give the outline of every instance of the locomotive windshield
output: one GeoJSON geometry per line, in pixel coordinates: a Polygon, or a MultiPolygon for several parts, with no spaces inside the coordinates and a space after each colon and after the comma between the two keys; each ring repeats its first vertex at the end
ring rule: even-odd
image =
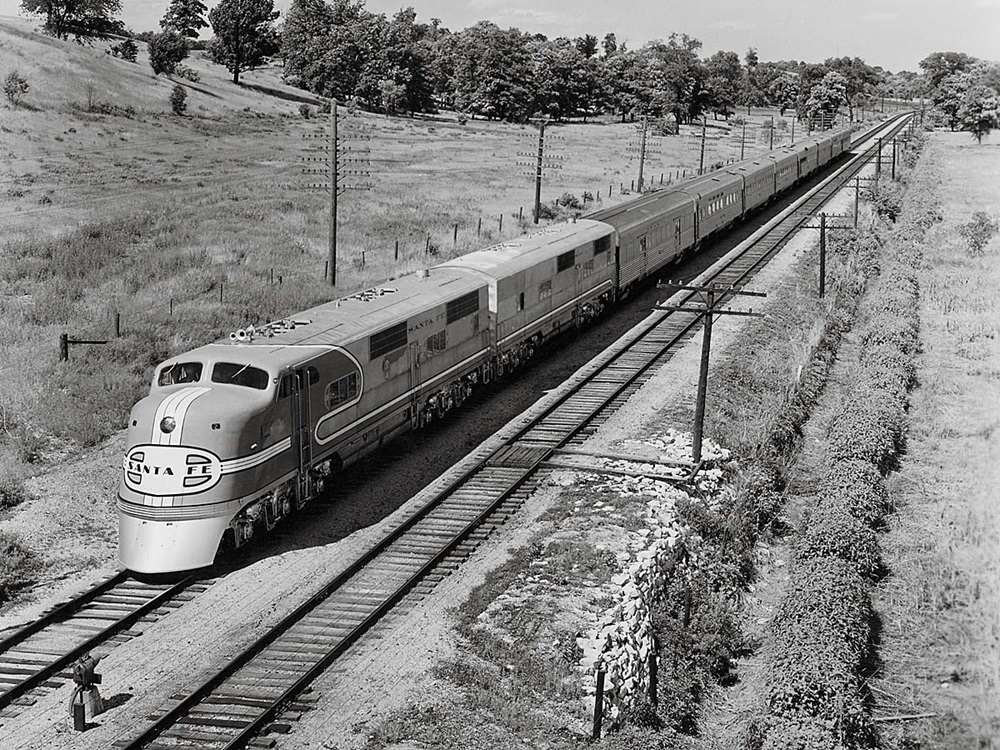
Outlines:
{"type": "Polygon", "coordinates": [[[267,372],[247,364],[225,363],[216,363],[212,371],[211,382],[243,386],[261,390],[267,389],[270,379],[267,372]]]}
{"type": "Polygon", "coordinates": [[[169,386],[179,384],[198,382],[201,378],[203,369],[203,364],[199,362],[177,362],[163,368],[160,372],[157,382],[158,386],[169,386]]]}

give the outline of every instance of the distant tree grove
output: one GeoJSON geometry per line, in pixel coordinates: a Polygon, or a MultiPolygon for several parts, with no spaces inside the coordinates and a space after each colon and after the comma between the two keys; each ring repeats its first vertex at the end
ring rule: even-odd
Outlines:
{"type": "MultiPolygon", "coordinates": [[[[455,33],[442,26],[440,19],[420,22],[411,6],[391,16],[366,11],[364,0],[294,0],[280,25],[272,0],[223,0],[208,14],[203,0],[167,0],[161,36],[146,32],[134,37],[155,42],[167,65],[180,53],[183,39],[190,49],[202,29],[210,25],[213,37],[207,48],[213,61],[228,68],[236,84],[242,73],[278,56],[286,82],[325,97],[351,100],[379,112],[410,114],[448,108],[472,117],[519,122],[541,116],[562,120],[611,113],[623,120],[649,115],[688,124],[708,115],[728,118],[742,107],[771,106],[783,113],[790,110],[813,123],[829,122],[834,112],[843,111],[852,120],[890,98],[912,100],[927,96],[945,126],[969,131],[979,140],[999,125],[1000,68],[959,52],[934,52],[920,63],[923,72],[889,72],[854,57],[829,58],[822,63],[791,61],[762,62],[753,46],[742,57],[735,51],[720,51],[702,59],[700,40],[678,33],[631,50],[612,33],[553,39],[482,21],[455,33]]],[[[121,0],[22,0],[23,11],[43,17],[43,31],[58,37],[88,41],[126,32],[115,16],[121,11],[121,0]]]]}

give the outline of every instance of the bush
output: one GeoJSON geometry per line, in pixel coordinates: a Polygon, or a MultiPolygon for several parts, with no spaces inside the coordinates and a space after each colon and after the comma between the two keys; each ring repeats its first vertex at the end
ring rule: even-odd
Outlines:
{"type": "Polygon", "coordinates": [[[0,475],[0,511],[15,507],[20,504],[31,498],[31,495],[25,486],[23,480],[15,476],[6,476],[0,475]]]}
{"type": "Polygon", "coordinates": [[[837,558],[851,564],[860,577],[870,580],[880,578],[884,571],[878,541],[872,528],[856,518],[848,511],[846,502],[835,500],[831,502],[821,502],[810,517],[806,533],[800,538],[796,551],[797,558],[802,561],[820,558],[837,558]]]}
{"type": "Polygon", "coordinates": [[[982,255],[983,250],[998,230],[998,223],[984,212],[978,211],[973,214],[971,221],[958,227],[958,231],[968,245],[970,254],[974,256],[982,255]]]}
{"type": "Polygon", "coordinates": [[[196,83],[200,81],[200,75],[197,70],[194,69],[187,66],[178,64],[175,68],[174,75],[189,81],[196,83]]]}
{"type": "Polygon", "coordinates": [[[189,51],[186,39],[175,32],[167,31],[160,34],[154,35],[148,44],[150,65],[155,75],[163,73],[168,75],[174,73],[179,63],[187,57],[189,51]]]}
{"type": "Polygon", "coordinates": [[[872,528],[880,527],[886,514],[890,509],[890,501],[883,477],[873,465],[864,461],[850,459],[833,462],[822,483],[823,489],[820,495],[820,503],[840,503],[853,517],[872,528]]]}
{"type": "Polygon", "coordinates": [[[172,110],[175,115],[182,116],[186,111],[186,103],[187,93],[185,89],[182,85],[178,84],[173,87],[170,97],[170,101],[172,110]]]}
{"type": "Polygon", "coordinates": [[[133,39],[127,39],[118,44],[111,46],[109,51],[112,55],[133,63],[137,62],[138,48],[133,39]]]}
{"type": "Polygon", "coordinates": [[[304,119],[310,119],[312,112],[311,107],[307,104],[302,103],[299,107],[299,112],[300,116],[304,119]]]}
{"type": "Polygon", "coordinates": [[[839,741],[837,733],[829,724],[817,720],[781,718],[771,721],[760,750],[843,750],[844,746],[839,741]]]}
{"type": "Polygon", "coordinates": [[[12,105],[18,106],[22,98],[29,90],[28,80],[15,69],[8,74],[4,80],[3,90],[5,95],[12,105]]]}
{"type": "Polygon", "coordinates": [[[789,589],[771,625],[773,647],[770,653],[766,703],[772,716],[797,722],[816,718],[843,736],[848,746],[871,744],[876,733],[865,708],[860,673],[872,654],[871,627],[872,609],[865,585],[850,564],[838,559],[820,558],[799,561],[793,569],[789,589]]]}
{"type": "Polygon", "coordinates": [[[885,473],[895,465],[897,453],[902,446],[902,434],[904,423],[904,408],[892,394],[873,390],[871,384],[861,382],[852,389],[841,411],[836,417],[829,432],[831,455],[834,460],[856,459],[869,462],[885,473]]]}
{"type": "Polygon", "coordinates": [[[39,562],[35,554],[25,547],[18,537],[7,532],[0,531],[0,603],[9,600],[13,592],[29,584],[39,568],[39,562]]]}

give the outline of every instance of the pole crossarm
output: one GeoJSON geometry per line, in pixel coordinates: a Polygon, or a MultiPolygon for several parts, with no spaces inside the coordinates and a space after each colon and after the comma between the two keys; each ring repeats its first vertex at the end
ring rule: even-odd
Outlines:
{"type": "MultiPolygon", "coordinates": [[[[653,309],[663,311],[690,312],[700,314],[704,314],[710,311],[707,306],[694,306],[690,307],[682,305],[656,305],[653,309]]],[[[718,315],[725,314],[730,315],[760,317],[764,317],[763,313],[756,313],[751,310],[750,311],[728,310],[716,308],[711,310],[713,315],[718,315]]]]}

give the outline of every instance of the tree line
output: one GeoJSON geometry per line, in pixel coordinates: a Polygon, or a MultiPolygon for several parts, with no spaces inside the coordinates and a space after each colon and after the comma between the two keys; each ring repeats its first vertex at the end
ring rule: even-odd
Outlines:
{"type": "MultiPolygon", "coordinates": [[[[422,23],[411,6],[389,17],[366,10],[363,0],[294,0],[280,24],[272,0],[223,0],[209,13],[201,0],[170,0],[160,24],[163,31],[137,35],[149,43],[151,64],[157,73],[173,73],[204,29],[210,27],[214,36],[207,46],[211,59],[229,70],[237,84],[240,74],[276,57],[282,61],[285,82],[321,96],[353,101],[372,110],[395,114],[429,113],[445,107],[471,117],[518,122],[543,116],[557,121],[611,113],[624,119],[647,115],[686,124],[708,115],[727,118],[743,107],[770,106],[811,121],[828,121],[842,108],[852,121],[862,109],[877,107],[885,96],[911,100],[927,94],[952,127],[987,127],[996,121],[996,68],[959,53],[934,53],[919,64],[925,73],[903,71],[893,74],[856,57],[829,58],[822,63],[791,61],[761,62],[752,46],[743,55],[725,50],[701,58],[702,42],[684,33],[629,49],[611,31],[602,37],[550,38],[483,21],[453,33],[436,18],[422,23]]],[[[43,30],[56,36],[84,40],[128,33],[117,19],[122,0],[21,0],[24,10],[44,17],[43,30]]]]}

